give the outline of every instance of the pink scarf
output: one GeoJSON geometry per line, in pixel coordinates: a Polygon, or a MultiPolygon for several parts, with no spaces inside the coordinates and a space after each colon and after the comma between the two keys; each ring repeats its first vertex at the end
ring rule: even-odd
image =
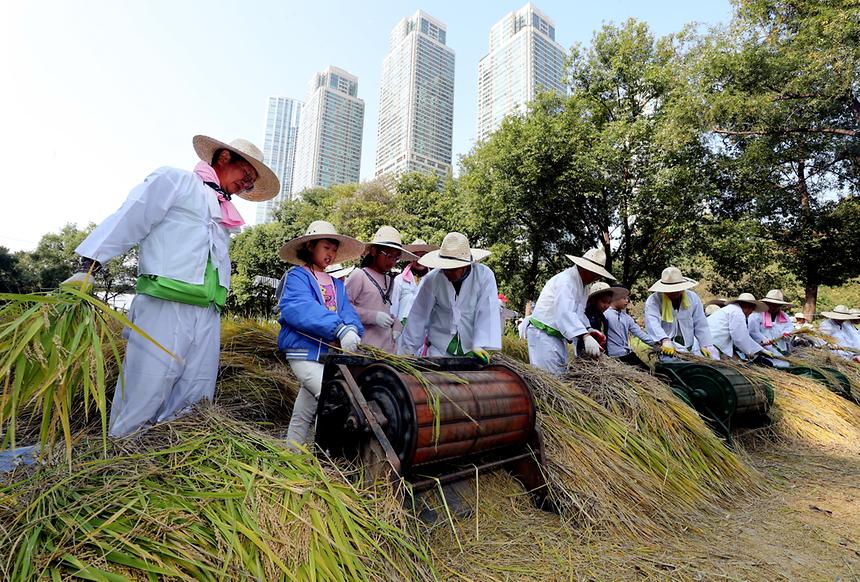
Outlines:
{"type": "MultiPolygon", "coordinates": [[[[767,311],[763,313],[764,327],[767,328],[772,328],[774,323],[771,313],[767,311]]],[[[781,324],[784,323],[788,323],[789,319],[784,312],[780,311],[776,318],[776,322],[781,324]]]]}
{"type": "MultiPolygon", "coordinates": [[[[221,220],[221,224],[230,229],[238,228],[244,225],[245,223],[234,204],[221,193],[213,190],[216,194],[218,198],[222,215],[221,220]]],[[[216,171],[207,163],[201,160],[195,167],[193,172],[205,182],[212,182],[216,184],[220,183],[216,171]]]]}

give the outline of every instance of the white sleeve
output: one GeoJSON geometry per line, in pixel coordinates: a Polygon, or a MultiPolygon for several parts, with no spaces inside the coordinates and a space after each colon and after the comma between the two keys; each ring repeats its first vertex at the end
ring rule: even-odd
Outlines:
{"type": "Polygon", "coordinates": [[[571,342],[576,338],[586,333],[590,323],[585,315],[585,305],[580,305],[577,299],[575,290],[569,289],[556,294],[556,302],[555,309],[557,330],[569,341],[571,342]]]}
{"type": "Polygon", "coordinates": [[[430,316],[436,301],[434,290],[435,278],[429,280],[425,279],[419,287],[415,300],[409,314],[406,327],[400,337],[399,353],[411,355],[416,353],[422,348],[428,329],[430,316]]]}
{"type": "Polygon", "coordinates": [[[729,331],[731,340],[736,348],[742,352],[750,356],[754,355],[764,349],[750,337],[746,320],[742,312],[738,310],[734,310],[728,314],[729,324],[729,331]]]}
{"type": "MultiPolygon", "coordinates": [[[[684,291],[689,294],[693,303],[692,312],[694,335],[701,347],[708,347],[713,346],[713,341],[709,326],[701,301],[695,293],[684,291]]],[[[745,321],[743,326],[746,327],[745,321]]]]}
{"type": "Polygon", "coordinates": [[[399,313],[401,301],[400,302],[400,297],[402,286],[403,275],[400,273],[394,279],[392,289],[390,311],[391,313],[396,319],[401,320],[402,318],[399,313]]]}
{"type": "Polygon", "coordinates": [[[651,342],[659,342],[669,337],[662,326],[662,319],[660,309],[660,302],[661,298],[658,293],[654,293],[646,300],[645,309],[645,316],[646,332],[652,338],[651,342]]]}
{"type": "Polygon", "coordinates": [[[465,346],[469,349],[480,348],[487,350],[501,350],[501,320],[497,284],[494,273],[488,268],[484,268],[480,270],[481,283],[479,290],[480,295],[476,305],[475,312],[473,345],[465,346]]]}
{"type": "Polygon", "coordinates": [[[126,252],[146,237],[155,225],[162,221],[179,194],[177,185],[167,171],[157,170],[145,179],[143,183],[133,189],[120,209],[106,219],[90,233],[87,237],[74,251],[79,255],[103,263],[126,252]]]}
{"type": "Polygon", "coordinates": [[[768,339],[762,335],[760,330],[763,319],[763,315],[759,313],[752,313],[748,319],[748,329],[750,337],[756,342],[760,343],[768,339]]]}

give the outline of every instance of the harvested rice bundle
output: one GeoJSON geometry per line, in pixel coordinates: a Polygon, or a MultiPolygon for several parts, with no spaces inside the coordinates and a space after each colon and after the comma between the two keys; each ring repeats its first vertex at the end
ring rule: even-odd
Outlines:
{"type": "Polygon", "coordinates": [[[76,576],[97,580],[176,578],[202,580],[243,579],[272,580],[424,580],[436,578],[426,545],[417,534],[416,524],[386,490],[373,491],[349,482],[344,474],[309,455],[290,452],[280,443],[254,431],[253,426],[233,420],[215,407],[203,406],[190,416],[149,429],[136,441],[111,441],[109,458],[102,460],[99,449],[86,442],[79,447],[72,470],[53,467],[42,468],[0,490],[0,570],[4,580],[30,580],[76,576]]]}
{"type": "Polygon", "coordinates": [[[696,417],[688,416],[692,423],[691,438],[701,439],[679,451],[671,450],[663,440],[646,431],[632,430],[628,419],[610,412],[579,390],[574,384],[561,381],[543,372],[501,355],[498,359],[517,371],[529,383],[538,404],[540,426],[544,439],[547,461],[546,474],[550,487],[550,496],[565,516],[575,520],[581,525],[648,536],[660,535],[683,524],[691,525],[714,511],[717,503],[729,492],[736,493],[755,483],[755,476],[727,450],[716,453],[722,445],[696,417]],[[700,453],[699,448],[712,452],[700,453]]]}
{"type": "Polygon", "coordinates": [[[850,384],[853,401],[860,403],[860,365],[834,354],[831,350],[822,348],[802,348],[792,353],[788,360],[793,364],[814,368],[818,372],[833,382],[840,383],[842,378],[832,378],[832,369],[843,376],[850,384]]]}

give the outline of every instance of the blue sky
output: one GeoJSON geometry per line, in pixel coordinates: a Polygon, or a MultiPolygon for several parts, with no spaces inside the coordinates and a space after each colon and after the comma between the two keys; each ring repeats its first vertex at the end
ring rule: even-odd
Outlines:
{"type": "MultiPolygon", "coordinates": [[[[417,4],[386,0],[359,2],[332,1],[214,0],[4,0],[0,31],[0,71],[3,87],[0,91],[0,178],[3,182],[4,212],[0,213],[0,245],[15,249],[32,249],[42,234],[59,229],[65,222],[100,222],[121,204],[129,190],[157,166],[191,167],[195,162],[190,137],[201,132],[226,141],[242,136],[262,146],[267,98],[276,94],[304,100],[311,74],[334,64],[356,75],[366,107],[361,176],[372,176],[376,142],[379,84],[389,33],[398,20],[421,8],[448,25],[448,43],[456,52],[454,158],[468,152],[474,143],[478,60],[487,53],[489,28],[503,16],[526,2],[428,0],[417,4]]],[[[534,4],[556,22],[557,40],[567,48],[577,41],[586,44],[604,22],[620,22],[631,16],[646,21],[658,36],[674,32],[690,21],[710,25],[728,21],[732,11],[728,0],[687,1],[605,0],[601,2],[542,0],[534,4]]],[[[248,222],[253,223],[254,205],[242,202],[240,209],[248,222]]]]}

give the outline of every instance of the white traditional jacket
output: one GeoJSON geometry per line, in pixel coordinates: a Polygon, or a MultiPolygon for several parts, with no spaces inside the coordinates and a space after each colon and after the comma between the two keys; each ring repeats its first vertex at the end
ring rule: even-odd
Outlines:
{"type": "MultiPolygon", "coordinates": [[[[819,325],[819,330],[823,333],[833,337],[841,347],[848,347],[860,349],[860,338],[855,337],[856,335],[855,329],[851,323],[847,321],[843,322],[841,326],[836,321],[829,319],[824,319],[819,325]]],[[[845,351],[835,351],[841,356],[850,359],[856,354],[845,351]]]]}
{"type": "Polygon", "coordinates": [[[391,314],[399,321],[407,318],[417,295],[418,289],[423,277],[416,284],[415,276],[408,266],[403,272],[399,274],[394,278],[392,294],[391,314]]]}
{"type": "Polygon", "coordinates": [[[784,352],[788,352],[791,346],[790,341],[782,337],[784,333],[790,333],[795,331],[794,323],[782,312],[786,319],[782,324],[773,320],[773,325],[769,328],[765,327],[764,312],[753,312],[748,319],[748,325],[749,333],[753,340],[761,344],[768,340],[774,340],[773,345],[784,352]]]}
{"type": "Polygon", "coordinates": [[[456,294],[453,286],[441,269],[434,269],[422,279],[400,340],[399,353],[421,354],[426,337],[434,350],[444,355],[454,335],[458,335],[464,353],[476,348],[491,350],[501,350],[501,332],[497,284],[494,274],[490,268],[479,263],[472,263],[470,272],[461,285],[460,293],[456,294]]]}
{"type": "Polygon", "coordinates": [[[555,275],[545,284],[533,309],[531,317],[561,333],[568,342],[572,342],[576,338],[586,333],[589,327],[589,321],[585,314],[585,309],[588,296],[577,267],[573,266],[555,275]]]}
{"type": "Polygon", "coordinates": [[[764,349],[750,336],[747,319],[740,306],[736,304],[728,304],[707,318],[714,344],[722,353],[730,357],[734,355],[736,350],[742,352],[751,357],[764,349]]]}
{"type": "Polygon", "coordinates": [[[191,284],[203,284],[206,265],[210,257],[219,275],[219,284],[226,288],[230,286],[229,230],[221,224],[221,211],[216,193],[193,172],[162,166],[131,191],[121,208],[102,222],[75,250],[77,254],[103,263],[127,251],[136,244],[140,245],[139,274],[164,276],[191,284]]]}
{"type": "Polygon", "coordinates": [[[654,292],[645,302],[645,316],[646,332],[650,335],[654,342],[660,342],[667,337],[674,341],[679,335],[683,340],[683,345],[676,342],[676,348],[698,353],[700,347],[707,347],[713,345],[711,334],[701,301],[697,294],[689,290],[684,291],[690,307],[673,310],[673,322],[662,321],[662,293],[654,292]]]}

